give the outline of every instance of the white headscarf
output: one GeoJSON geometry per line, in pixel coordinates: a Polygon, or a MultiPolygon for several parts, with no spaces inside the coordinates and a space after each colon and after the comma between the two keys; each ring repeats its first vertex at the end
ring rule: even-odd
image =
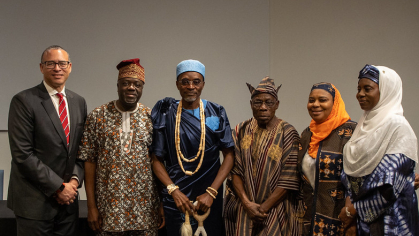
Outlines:
{"type": "Polygon", "coordinates": [[[402,100],[402,81],[398,74],[392,69],[382,66],[375,66],[379,71],[379,88],[380,96],[379,101],[373,109],[365,112],[358,122],[358,124],[351,138],[346,144],[344,148],[343,163],[345,173],[353,177],[361,177],[371,174],[372,172],[380,162],[385,154],[396,154],[401,153],[416,162],[418,162],[417,150],[418,146],[416,135],[408,122],[403,115],[402,100]]]}

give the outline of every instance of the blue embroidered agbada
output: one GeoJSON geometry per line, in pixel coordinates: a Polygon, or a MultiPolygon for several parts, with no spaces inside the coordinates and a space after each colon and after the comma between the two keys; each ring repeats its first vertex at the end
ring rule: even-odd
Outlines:
{"type": "MultiPolygon", "coordinates": [[[[205,113],[206,122],[205,153],[201,168],[196,173],[191,176],[187,176],[181,169],[178,162],[175,145],[175,133],[176,115],[179,101],[172,98],[168,97],[157,102],[153,109],[151,115],[154,129],[152,146],[151,148],[153,153],[164,161],[169,176],[175,185],[179,186],[180,191],[186,195],[191,201],[195,201],[198,196],[206,192],[207,187],[211,186],[217,174],[220,167],[220,151],[225,148],[233,147],[234,143],[232,138],[230,125],[225,111],[223,107],[209,101],[203,100],[205,113]]],[[[187,110],[183,109],[181,117],[180,128],[180,148],[185,158],[190,159],[194,158],[198,151],[201,133],[199,114],[199,108],[194,110],[187,110]]],[[[178,209],[173,199],[164,187],[162,191],[162,197],[166,220],[166,227],[170,235],[174,235],[179,234],[179,230],[184,220],[184,215],[178,209]]],[[[224,231],[222,215],[223,191],[222,185],[218,190],[219,194],[212,204],[210,214],[204,222],[204,227],[209,235],[224,235],[224,231]]],[[[190,163],[186,162],[182,163],[185,170],[194,171],[199,163],[199,158],[195,161],[190,163]]],[[[194,231],[197,229],[197,221],[191,217],[191,224],[194,231]]]]}

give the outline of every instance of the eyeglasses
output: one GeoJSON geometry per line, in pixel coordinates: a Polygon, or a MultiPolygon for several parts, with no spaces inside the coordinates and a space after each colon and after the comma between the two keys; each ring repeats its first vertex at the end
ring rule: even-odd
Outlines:
{"type": "Polygon", "coordinates": [[[195,86],[198,86],[203,82],[199,79],[190,80],[186,79],[183,79],[180,81],[182,86],[189,86],[191,84],[195,86]]]}
{"type": "Polygon", "coordinates": [[[51,61],[46,61],[41,64],[44,64],[46,68],[51,69],[55,68],[58,63],[59,68],[64,69],[68,68],[68,67],[70,63],[69,61],[61,61],[57,62],[51,61]]]}
{"type": "Polygon", "coordinates": [[[265,104],[267,108],[272,108],[276,103],[276,101],[268,100],[267,101],[255,100],[256,101],[252,101],[252,105],[256,108],[260,108],[263,104],[265,104]]]}
{"type": "Polygon", "coordinates": [[[132,87],[132,86],[136,88],[138,88],[142,87],[142,83],[138,81],[129,82],[127,81],[122,81],[118,82],[120,83],[122,87],[132,87]]]}

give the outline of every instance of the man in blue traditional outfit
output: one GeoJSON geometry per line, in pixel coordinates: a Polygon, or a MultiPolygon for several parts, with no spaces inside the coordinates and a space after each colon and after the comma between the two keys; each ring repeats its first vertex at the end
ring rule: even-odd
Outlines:
{"type": "Polygon", "coordinates": [[[154,130],[152,148],[152,167],[155,174],[167,188],[162,191],[162,195],[167,231],[172,235],[178,235],[182,224],[185,220],[185,213],[191,214],[190,221],[193,231],[197,229],[199,223],[191,216],[195,212],[207,212],[210,208],[210,214],[204,222],[204,228],[209,236],[225,235],[222,218],[223,190],[222,184],[230,171],[234,163],[233,149],[234,145],[232,138],[230,124],[223,106],[199,98],[204,87],[205,67],[201,62],[194,60],[185,60],[178,64],[176,72],[177,79],[176,84],[182,98],[180,101],[167,97],[157,102],[152,111],[152,120],[154,130]],[[223,153],[224,160],[221,166],[219,153],[221,149],[223,153]],[[196,202],[195,207],[191,202],[196,202]]]}

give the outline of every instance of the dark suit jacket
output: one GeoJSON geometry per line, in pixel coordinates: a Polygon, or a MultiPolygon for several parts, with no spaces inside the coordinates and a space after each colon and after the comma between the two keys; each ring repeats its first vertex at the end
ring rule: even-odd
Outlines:
{"type": "Polygon", "coordinates": [[[73,175],[77,175],[81,187],[84,176],[83,162],[76,160],[79,145],[87,112],[87,108],[84,98],[71,91],[66,89],[67,100],[70,117],[70,144],[68,149],[67,147],[65,134],[53,103],[43,83],[37,86],[21,92],[14,96],[11,102],[9,114],[8,126],[9,140],[12,157],[11,170],[7,203],[8,207],[12,209],[16,215],[29,219],[42,220],[52,219],[58,212],[64,208],[70,213],[78,210],[77,201],[66,207],[60,206],[52,195],[57,191],[63,182],[69,182],[73,175]]]}

